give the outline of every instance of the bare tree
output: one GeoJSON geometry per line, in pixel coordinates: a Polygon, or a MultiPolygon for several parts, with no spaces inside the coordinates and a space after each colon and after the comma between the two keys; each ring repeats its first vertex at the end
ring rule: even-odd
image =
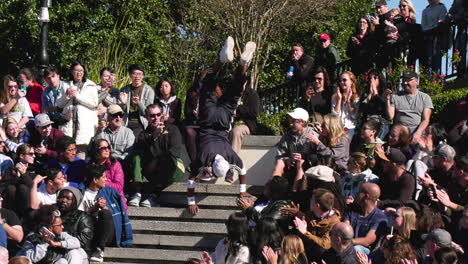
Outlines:
{"type": "Polygon", "coordinates": [[[206,44],[215,42],[219,43],[228,36],[231,35],[235,40],[235,54],[239,56],[242,51],[244,43],[248,41],[254,41],[257,45],[257,51],[251,63],[251,69],[250,82],[253,89],[257,89],[259,76],[267,63],[276,38],[279,38],[297,25],[307,21],[326,21],[327,15],[334,5],[336,0],[191,0],[190,12],[196,12],[205,22],[199,30],[206,44]]]}

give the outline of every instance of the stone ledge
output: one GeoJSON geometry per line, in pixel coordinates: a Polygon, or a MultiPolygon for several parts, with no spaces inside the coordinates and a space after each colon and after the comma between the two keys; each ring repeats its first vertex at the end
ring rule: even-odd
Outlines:
{"type": "Polygon", "coordinates": [[[157,246],[167,246],[180,247],[203,248],[210,248],[214,249],[219,241],[224,237],[222,236],[212,236],[214,235],[206,236],[183,236],[161,235],[134,234],[134,245],[157,246]]]}
{"type": "Polygon", "coordinates": [[[131,262],[150,261],[146,263],[157,263],[153,261],[178,261],[182,262],[187,260],[189,258],[201,258],[202,251],[194,251],[172,250],[153,249],[131,248],[105,248],[105,259],[113,262],[117,262],[120,260],[126,261],[127,260],[134,260],[131,262]]]}
{"type": "Polygon", "coordinates": [[[281,137],[279,136],[262,136],[248,135],[244,137],[242,146],[245,147],[275,147],[278,142],[280,141],[281,137]]]}
{"type": "Polygon", "coordinates": [[[183,233],[198,234],[212,234],[223,235],[227,232],[225,224],[219,223],[213,223],[191,222],[168,221],[146,220],[131,220],[133,231],[154,232],[171,232],[171,234],[183,233]]]}
{"type": "Polygon", "coordinates": [[[231,210],[211,209],[207,209],[201,210],[198,214],[194,216],[189,213],[186,208],[171,208],[165,207],[153,208],[129,207],[128,214],[131,218],[135,217],[144,218],[167,218],[188,219],[211,220],[225,220],[233,213],[239,210],[231,210]]]}

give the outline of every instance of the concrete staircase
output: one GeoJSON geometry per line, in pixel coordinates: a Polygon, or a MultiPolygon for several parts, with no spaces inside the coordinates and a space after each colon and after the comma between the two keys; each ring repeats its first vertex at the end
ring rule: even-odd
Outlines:
{"type": "MultiPolygon", "coordinates": [[[[190,215],[186,209],[186,183],[175,183],[164,190],[160,198],[161,207],[153,208],[146,208],[130,207],[128,212],[132,223],[134,235],[134,244],[132,248],[105,248],[105,263],[183,263],[189,258],[200,258],[203,251],[213,251],[217,243],[226,233],[225,221],[230,214],[239,210],[236,204],[236,198],[239,192],[239,185],[197,184],[196,193],[197,202],[201,211],[195,216],[190,215]]],[[[258,196],[262,191],[262,186],[249,186],[248,192],[258,196]]]]}

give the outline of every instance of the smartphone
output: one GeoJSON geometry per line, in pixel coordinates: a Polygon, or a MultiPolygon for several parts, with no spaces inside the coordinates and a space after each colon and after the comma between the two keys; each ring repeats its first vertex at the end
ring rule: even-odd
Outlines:
{"type": "Polygon", "coordinates": [[[433,193],[433,197],[436,199],[437,199],[436,186],[431,184],[429,187],[433,193]]]}
{"type": "Polygon", "coordinates": [[[51,239],[54,239],[55,238],[55,234],[49,230],[49,229],[44,226],[42,226],[39,231],[41,233],[49,234],[51,239]]]}
{"type": "Polygon", "coordinates": [[[26,92],[27,92],[27,86],[23,84],[20,86],[20,89],[26,92]]]}

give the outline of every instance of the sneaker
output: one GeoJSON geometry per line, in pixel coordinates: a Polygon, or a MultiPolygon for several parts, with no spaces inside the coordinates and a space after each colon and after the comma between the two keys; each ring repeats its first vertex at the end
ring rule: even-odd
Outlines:
{"type": "Polygon", "coordinates": [[[234,171],[233,169],[229,169],[226,174],[225,179],[225,181],[229,183],[233,183],[234,181],[234,171]]]}
{"type": "Polygon", "coordinates": [[[251,60],[255,51],[256,47],[256,45],[254,42],[250,41],[248,42],[247,42],[242,53],[240,57],[240,63],[242,66],[246,66],[251,60]]]}
{"type": "Polygon", "coordinates": [[[159,207],[159,205],[157,201],[157,196],[153,194],[151,194],[151,195],[140,203],[140,206],[143,207],[148,207],[146,208],[153,207],[159,207]]]}
{"type": "Polygon", "coordinates": [[[214,177],[214,175],[213,177],[209,170],[203,170],[200,176],[199,177],[199,181],[202,182],[207,182],[211,181],[214,177]]]}
{"type": "Polygon", "coordinates": [[[219,59],[222,64],[230,62],[234,59],[233,48],[234,50],[234,41],[232,37],[230,35],[226,40],[224,45],[222,49],[219,54],[219,59]]]}
{"type": "Polygon", "coordinates": [[[103,262],[104,258],[104,250],[103,250],[99,248],[98,248],[91,254],[90,261],[93,262],[103,262]]]}
{"type": "Polygon", "coordinates": [[[141,194],[139,193],[135,193],[130,199],[128,202],[128,206],[131,206],[138,207],[140,203],[141,199],[141,194]]]}

